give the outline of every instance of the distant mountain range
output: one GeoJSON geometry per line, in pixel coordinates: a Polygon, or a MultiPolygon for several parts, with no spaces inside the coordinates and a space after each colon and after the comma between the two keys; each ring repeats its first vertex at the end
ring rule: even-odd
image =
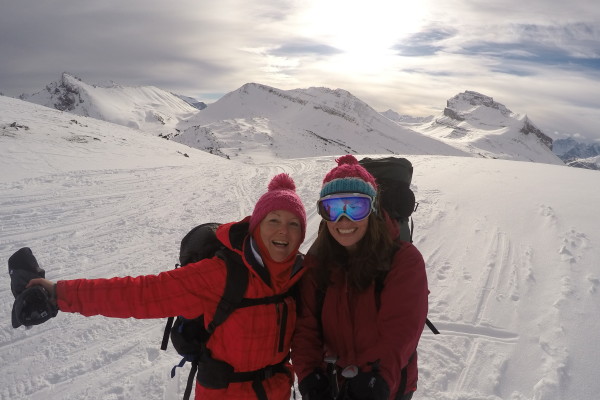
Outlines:
{"type": "Polygon", "coordinates": [[[562,165],[563,161],[552,150],[552,139],[541,131],[526,115],[516,114],[492,98],[473,91],[465,91],[449,99],[443,111],[438,115],[423,117],[403,116],[391,110],[379,112],[345,90],[316,87],[305,89],[283,90],[255,83],[248,83],[208,105],[191,98],[168,92],[152,86],[128,87],[112,83],[105,85],[90,85],[65,72],[59,81],[48,84],[42,91],[29,95],[21,95],[21,99],[71,113],[95,118],[138,129],[228,158],[237,158],[249,162],[258,161],[266,154],[287,158],[296,158],[346,153],[369,154],[425,154],[458,155],[538,162],[562,165]]]}
{"type": "Polygon", "coordinates": [[[558,139],[553,142],[553,150],[567,165],[575,167],[600,170],[600,143],[585,143],[572,138],[568,138],[564,139],[558,139]]]}

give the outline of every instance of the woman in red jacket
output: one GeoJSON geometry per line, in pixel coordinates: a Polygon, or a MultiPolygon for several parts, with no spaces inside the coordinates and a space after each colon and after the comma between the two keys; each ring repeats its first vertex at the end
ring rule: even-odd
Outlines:
{"type": "Polygon", "coordinates": [[[428,307],[428,291],[425,267],[422,256],[412,244],[394,240],[398,233],[397,227],[377,205],[377,185],[375,180],[351,154],[337,159],[338,166],[331,170],[324,179],[318,204],[319,213],[323,219],[317,239],[305,259],[305,267],[309,270],[301,282],[301,301],[296,329],[292,344],[292,361],[300,382],[299,387],[304,400],[321,400],[340,399],[365,400],[410,399],[416,389],[417,377],[417,345],[425,324],[428,307]]]}
{"type": "MultiPolygon", "coordinates": [[[[212,320],[218,303],[223,295],[226,278],[225,262],[219,256],[155,275],[106,279],[82,279],[53,282],[42,279],[33,279],[28,285],[42,285],[55,298],[59,309],[64,312],[76,312],[86,316],[99,315],[121,318],[161,318],[178,315],[191,319],[203,314],[205,323],[212,320]]],[[[291,338],[295,323],[296,311],[294,298],[290,296],[275,304],[262,304],[236,310],[214,331],[207,344],[212,358],[230,364],[240,380],[232,382],[224,389],[210,389],[196,382],[195,398],[206,400],[214,399],[243,400],[289,400],[293,374],[288,358],[291,338]]],[[[251,216],[241,221],[222,225],[216,230],[217,238],[230,251],[238,254],[248,270],[249,280],[244,298],[263,298],[285,293],[297,282],[303,273],[302,256],[297,252],[305,236],[306,216],[302,202],[296,193],[294,181],[286,174],[279,174],[272,179],[265,194],[258,201],[251,216]]]]}

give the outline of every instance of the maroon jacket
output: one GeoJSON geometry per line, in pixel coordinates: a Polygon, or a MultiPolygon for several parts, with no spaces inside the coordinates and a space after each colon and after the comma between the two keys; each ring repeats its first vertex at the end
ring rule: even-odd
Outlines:
{"type": "MultiPolygon", "coordinates": [[[[86,316],[97,315],[122,318],[161,318],[180,315],[186,318],[194,318],[204,313],[206,323],[212,320],[218,303],[223,293],[226,279],[226,268],[223,260],[217,257],[154,275],[105,279],[80,279],[57,282],[57,298],[60,311],[81,313],[86,316]]],[[[287,356],[295,323],[296,310],[294,297],[289,297],[285,299],[289,310],[286,324],[282,327],[281,305],[269,304],[250,307],[234,311],[225,322],[216,329],[207,345],[213,357],[231,364],[236,372],[252,371],[281,362],[287,356]]],[[[241,254],[250,272],[246,298],[259,298],[284,293],[298,280],[305,269],[290,269],[290,280],[282,287],[276,290],[267,284],[257,271],[256,262],[249,261],[247,230],[239,229],[239,224],[232,223],[220,226],[216,236],[227,247],[241,254]],[[231,232],[237,224],[236,231],[243,231],[237,241],[231,232]]],[[[231,383],[227,389],[211,390],[196,384],[195,398],[206,400],[216,399],[255,400],[256,396],[251,382],[231,383]]],[[[291,367],[289,374],[278,373],[262,382],[269,400],[289,400],[292,380],[291,367]]]]}
{"type": "MultiPolygon", "coordinates": [[[[416,390],[418,372],[416,350],[425,323],[428,310],[428,288],[424,260],[419,251],[410,243],[402,242],[401,247],[395,254],[390,271],[386,276],[383,289],[380,294],[380,306],[377,306],[374,284],[361,293],[349,287],[341,269],[334,269],[331,278],[332,284],[327,289],[322,308],[322,337],[319,331],[316,306],[316,284],[309,272],[301,282],[301,307],[292,344],[292,360],[300,382],[316,368],[324,368],[324,355],[336,355],[338,359],[337,365],[342,368],[355,364],[363,371],[370,371],[369,363],[380,361],[380,373],[389,386],[392,400],[396,395],[400,382],[402,368],[408,365],[406,393],[416,390]]],[[[308,255],[305,260],[306,268],[314,268],[316,260],[308,255]]]]}

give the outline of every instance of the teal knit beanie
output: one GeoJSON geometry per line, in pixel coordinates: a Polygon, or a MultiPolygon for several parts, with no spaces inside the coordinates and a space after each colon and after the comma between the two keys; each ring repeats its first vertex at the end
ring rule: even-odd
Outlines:
{"type": "Polygon", "coordinates": [[[334,168],[325,176],[320,194],[321,198],[328,195],[338,193],[360,193],[368,195],[374,200],[377,192],[377,184],[374,177],[363,167],[359,164],[357,159],[352,155],[349,154],[336,159],[338,166],[334,168]]]}

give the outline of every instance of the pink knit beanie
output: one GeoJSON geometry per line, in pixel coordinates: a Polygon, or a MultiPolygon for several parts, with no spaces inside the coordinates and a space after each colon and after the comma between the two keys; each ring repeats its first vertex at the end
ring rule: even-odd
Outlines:
{"type": "Polygon", "coordinates": [[[256,204],[250,220],[249,232],[252,233],[269,212],[277,210],[285,210],[291,212],[299,218],[301,223],[302,241],[304,240],[306,229],[306,214],[304,206],[301,200],[295,191],[296,187],[292,178],[287,173],[281,173],[272,178],[269,184],[267,193],[263,194],[256,204]]]}
{"type": "Polygon", "coordinates": [[[374,200],[377,192],[377,184],[374,177],[363,167],[359,163],[357,159],[352,155],[348,154],[336,159],[338,166],[334,168],[325,176],[320,194],[321,198],[330,194],[343,193],[360,193],[368,195],[374,200]]]}

